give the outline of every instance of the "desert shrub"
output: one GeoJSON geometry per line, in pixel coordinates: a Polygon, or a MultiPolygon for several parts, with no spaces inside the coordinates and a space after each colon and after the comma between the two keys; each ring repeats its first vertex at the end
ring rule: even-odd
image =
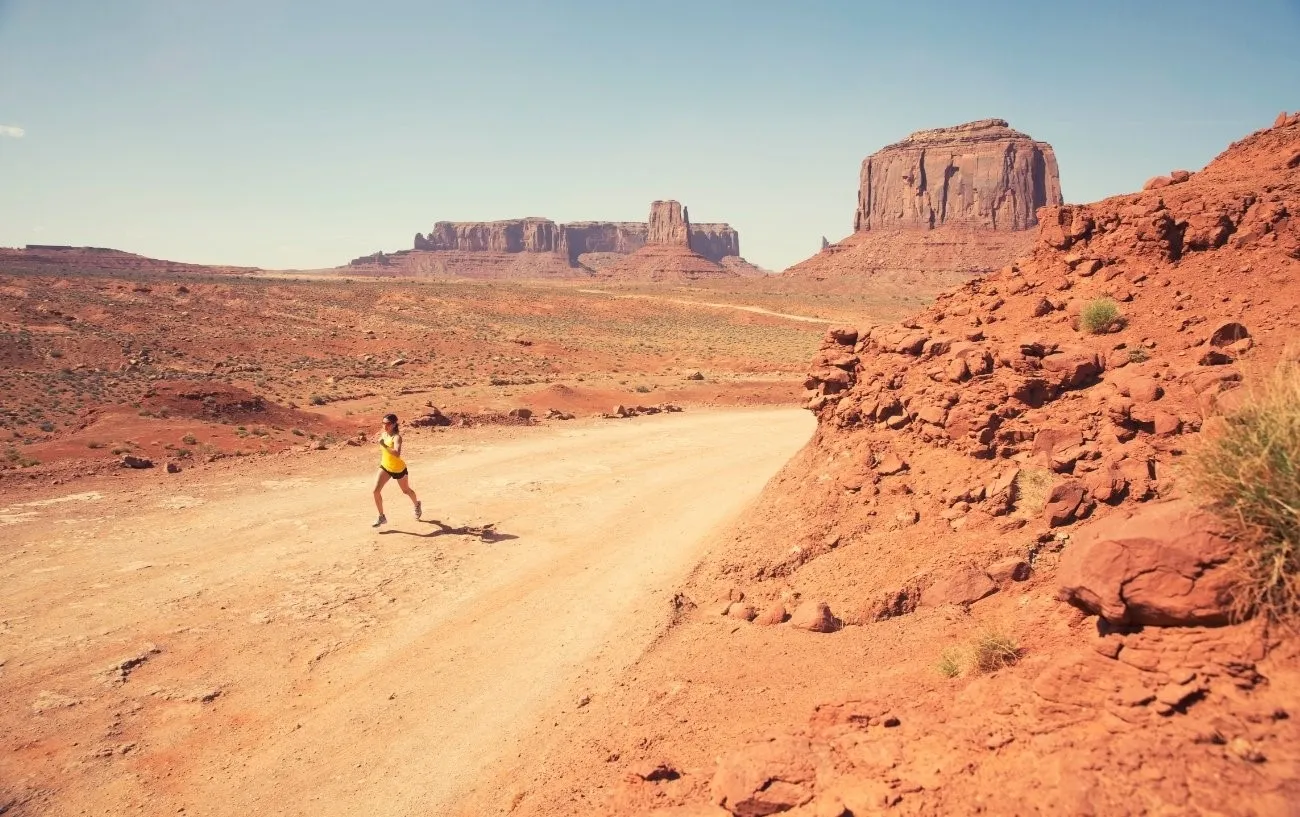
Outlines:
{"type": "Polygon", "coordinates": [[[1019,660],[1020,652],[1017,642],[1010,636],[999,630],[983,630],[978,636],[972,648],[972,668],[978,672],[989,672],[1015,663],[1019,660]]]}
{"type": "Polygon", "coordinates": [[[962,658],[961,651],[953,646],[944,650],[937,664],[937,668],[941,675],[948,678],[954,678],[960,675],[962,671],[962,658]]]}
{"type": "Polygon", "coordinates": [[[102,449],[105,444],[99,441],[88,441],[86,445],[88,449],[95,450],[102,449]]]}
{"type": "Polygon", "coordinates": [[[1115,301],[1109,298],[1100,298],[1089,302],[1082,309],[1080,316],[1080,327],[1089,334],[1099,334],[1107,332],[1110,328],[1120,317],[1120,311],[1115,301]]]}
{"type": "Polygon", "coordinates": [[[644,385],[639,385],[634,389],[638,393],[649,393],[652,389],[648,386],[644,385]]]}
{"type": "Polygon", "coordinates": [[[1244,574],[1235,602],[1238,616],[1262,613],[1276,619],[1300,620],[1300,362],[1285,362],[1249,392],[1239,408],[1222,416],[1222,423],[1189,458],[1189,476],[1196,491],[1225,522],[1242,545],[1238,564],[1244,574]]]}
{"type": "Polygon", "coordinates": [[[317,394],[312,394],[309,399],[309,403],[312,405],[325,405],[327,401],[325,397],[321,395],[317,394]]]}
{"type": "Polygon", "coordinates": [[[187,445],[195,445],[197,442],[197,438],[192,434],[187,434],[182,437],[182,442],[187,445]]]}
{"type": "Polygon", "coordinates": [[[1146,347],[1138,346],[1129,350],[1128,355],[1130,363],[1141,363],[1150,359],[1150,355],[1146,347]]]}
{"type": "Polygon", "coordinates": [[[55,429],[55,424],[52,422],[46,421],[41,423],[39,427],[42,432],[49,433],[53,432],[55,429]]]}

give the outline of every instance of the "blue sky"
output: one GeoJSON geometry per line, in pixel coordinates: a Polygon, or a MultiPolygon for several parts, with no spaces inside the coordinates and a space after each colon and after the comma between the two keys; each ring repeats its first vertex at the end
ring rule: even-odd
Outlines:
{"type": "Polygon", "coordinates": [[[1300,106],[1300,0],[1156,3],[1104,0],[1092,3],[727,0],[641,3],[511,0],[468,2],[245,0],[0,0],[0,247],[44,242],[109,246],[173,260],[289,268],[332,266],[373,251],[402,249],[437,220],[485,220],[533,215],[569,220],[645,220],[652,199],[675,198],[688,205],[694,221],[727,221],[740,231],[742,255],[769,269],[782,269],[851,232],[859,165],[866,155],[917,130],[995,116],[1056,148],[1066,201],[1088,201],[1138,188],[1146,178],[1176,167],[1199,169],[1233,141],[1300,106]]]}

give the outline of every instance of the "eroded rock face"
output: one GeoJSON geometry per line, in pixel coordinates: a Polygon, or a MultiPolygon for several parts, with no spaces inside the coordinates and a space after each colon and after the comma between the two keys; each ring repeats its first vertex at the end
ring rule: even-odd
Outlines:
{"type": "Polygon", "coordinates": [[[893,228],[934,228],[952,224],[999,231],[1022,231],[1037,225],[1036,208],[1063,203],[1056,160],[1051,146],[1010,128],[1005,120],[987,119],[955,126],[916,132],[903,141],[885,147],[865,159],[861,170],[858,212],[855,217],[855,232],[893,228]]]}
{"type": "Polygon", "coordinates": [[[647,243],[660,245],[679,246],[691,248],[689,224],[687,213],[678,201],[656,201],[652,203],[648,224],[647,243]]]}
{"type": "Polygon", "coordinates": [[[1212,625],[1228,623],[1232,574],[1224,567],[1233,554],[1232,543],[1217,532],[1221,526],[1214,517],[1183,500],[1147,505],[1134,512],[1111,516],[1080,531],[1064,553],[1058,573],[1060,599],[1118,625],[1212,625]]]}

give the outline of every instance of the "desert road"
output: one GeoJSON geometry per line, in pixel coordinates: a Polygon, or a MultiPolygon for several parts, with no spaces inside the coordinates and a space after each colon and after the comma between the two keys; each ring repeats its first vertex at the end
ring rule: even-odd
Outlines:
{"type": "Polygon", "coordinates": [[[308,456],[250,458],[231,467],[193,470],[52,493],[45,499],[0,501],[0,810],[9,814],[448,815],[484,780],[497,779],[545,726],[541,719],[601,694],[653,641],[671,618],[673,591],[723,529],[743,513],[770,477],[811,437],[815,419],[801,408],[691,411],[623,420],[587,420],[464,436],[426,432],[409,433],[405,451],[426,518],[418,522],[395,483],[384,491],[389,526],[376,531],[370,494],[378,453],[358,447],[308,456]]]}

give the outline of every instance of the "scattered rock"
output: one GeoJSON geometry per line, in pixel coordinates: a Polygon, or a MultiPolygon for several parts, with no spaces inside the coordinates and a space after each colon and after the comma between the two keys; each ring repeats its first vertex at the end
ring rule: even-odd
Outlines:
{"type": "Polygon", "coordinates": [[[790,620],[790,625],[795,628],[822,633],[834,632],[840,629],[840,622],[833,616],[828,605],[824,602],[806,601],[799,605],[792,614],[790,620]]]}
{"type": "Polygon", "coordinates": [[[1218,325],[1209,336],[1207,341],[1210,346],[1217,347],[1226,347],[1236,342],[1250,337],[1250,333],[1243,324],[1229,321],[1218,325]]]}
{"type": "Polygon", "coordinates": [[[956,570],[937,581],[923,592],[922,603],[929,608],[946,604],[968,605],[993,594],[998,591],[998,585],[985,571],[968,566],[956,570]]]}
{"type": "Polygon", "coordinates": [[[1009,581],[1021,582],[1029,578],[1030,572],[1030,564],[1025,560],[1018,557],[1010,557],[993,562],[986,570],[988,577],[998,584],[1003,584],[1009,581]]]}
{"type": "Polygon", "coordinates": [[[757,612],[754,606],[741,602],[734,602],[729,605],[727,612],[727,616],[731,618],[746,621],[751,621],[756,618],[757,612]]]}
{"type": "Polygon", "coordinates": [[[908,469],[908,464],[894,452],[888,452],[876,460],[876,471],[883,476],[887,476],[897,474],[908,469]]]}
{"type": "Polygon", "coordinates": [[[146,469],[154,467],[153,461],[146,457],[128,454],[124,456],[121,461],[121,466],[134,469],[146,469]]]}
{"type": "Polygon", "coordinates": [[[765,626],[773,626],[784,622],[788,616],[785,606],[780,602],[776,602],[753,619],[754,624],[765,626]]]}
{"type": "Polygon", "coordinates": [[[767,742],[754,744],[725,757],[720,761],[710,786],[713,802],[737,817],[761,817],[787,811],[812,801],[816,780],[816,769],[812,759],[812,747],[805,738],[778,738],[767,742]]]}
{"type": "Polygon", "coordinates": [[[1057,527],[1069,524],[1075,520],[1084,504],[1086,492],[1081,483],[1075,480],[1068,480],[1054,485],[1048,496],[1046,505],[1044,509],[1044,516],[1050,527],[1057,527]]]}

